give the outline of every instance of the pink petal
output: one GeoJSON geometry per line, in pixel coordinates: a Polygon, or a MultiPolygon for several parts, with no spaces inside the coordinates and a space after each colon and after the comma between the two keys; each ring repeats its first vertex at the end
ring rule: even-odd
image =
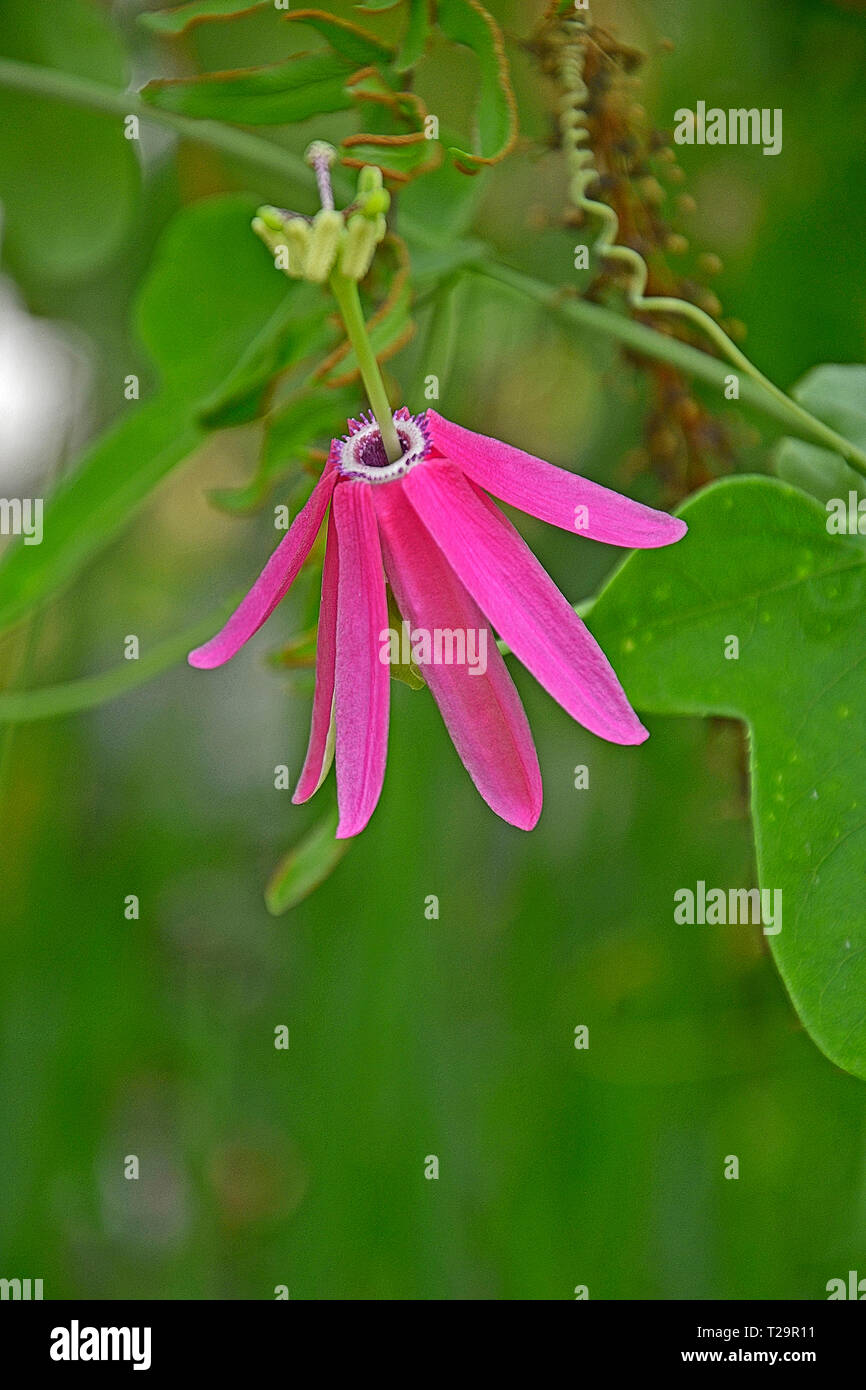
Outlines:
{"type": "Polygon", "coordinates": [[[292,801],[297,804],[307,801],[318,789],[328,771],[335,676],[335,668],[339,550],[333,511],[329,520],[323,572],[317,642],[315,691],[308,748],[306,758],[292,801]]]}
{"type": "Polygon", "coordinates": [[[335,490],[333,507],[339,541],[339,565],[335,678],[336,700],[336,765],[340,819],[336,838],[349,838],[364,829],[379,799],[384,777],[387,749],[390,683],[389,666],[380,661],[381,634],[388,626],[388,610],[378,531],[370,483],[345,481],[335,490]]]}
{"type": "Polygon", "coordinates": [[[441,459],[414,466],[402,483],[412,505],[470,593],[510,649],[572,717],[598,735],[618,744],[642,743],[648,735],[629,704],[616,675],[597,643],[510,523],[488,499],[483,499],[453,464],[441,459]]]}
{"type": "Polygon", "coordinates": [[[486,620],[445,559],[406,498],[400,482],[373,488],[388,576],[402,614],[412,629],[486,632],[486,673],[471,674],[468,665],[423,663],[422,668],[458,753],[484,800],[506,821],[528,831],[537,823],[542,803],[541,777],[530,728],[516,690],[486,620]]]}
{"type": "Polygon", "coordinates": [[[628,547],[653,548],[676,542],[687,532],[687,525],[681,520],[637,502],[599,484],[559,468],[500,441],[471,432],[428,410],[427,419],[431,440],[438,451],[459,466],[475,483],[507,503],[537,518],[595,540],[628,547]]]}
{"type": "Polygon", "coordinates": [[[287,592],[305,562],[321,526],[337,477],[334,460],[330,458],[310,497],[269,559],[258,579],[219,633],[205,644],[190,653],[188,659],[192,666],[203,669],[212,669],[223,664],[233,657],[264,623],[287,592]]]}

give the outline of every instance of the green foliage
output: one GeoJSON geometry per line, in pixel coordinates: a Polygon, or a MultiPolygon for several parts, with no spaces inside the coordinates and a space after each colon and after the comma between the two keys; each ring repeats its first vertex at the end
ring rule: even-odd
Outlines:
{"type": "MultiPolygon", "coordinates": [[[[65,106],[26,93],[0,90],[0,185],[3,191],[4,244],[8,257],[29,275],[71,279],[88,275],[114,254],[129,232],[137,199],[139,178],[134,143],[125,139],[119,119],[65,106]]],[[[4,57],[104,81],[114,87],[125,86],[127,63],[124,50],[106,16],[89,0],[5,0],[0,31],[0,53],[4,57]]]]}
{"type": "MultiPolygon", "coordinates": [[[[273,265],[249,230],[257,204],[253,196],[234,195],[202,201],[181,213],[167,229],[158,246],[135,310],[139,334],[158,368],[166,391],[184,396],[190,403],[212,390],[225,378],[235,379],[236,363],[257,339],[273,315],[284,311],[289,282],[274,272],[273,265]]],[[[270,341],[272,360],[278,355],[278,333],[270,341]]],[[[284,333],[290,320],[287,315],[283,327],[284,333]]]]}
{"type": "Polygon", "coordinates": [[[452,41],[469,47],[477,58],[480,78],[475,132],[471,150],[453,147],[451,153],[460,168],[475,173],[482,165],[499,162],[513,146],[517,131],[516,106],[501,32],[492,17],[477,0],[440,0],[438,7],[439,23],[444,34],[452,41]]]}
{"type": "Polygon", "coordinates": [[[306,120],[314,115],[349,109],[353,101],[345,89],[353,66],[337,54],[300,54],[277,65],[247,70],[220,72],[192,78],[158,79],[144,86],[141,97],[158,108],[190,117],[247,125],[279,125],[306,120]]]}
{"type": "Polygon", "coordinates": [[[18,543],[7,550],[0,561],[0,630],[7,628],[66,585],[110,541],[162,479],[198,445],[202,435],[189,422],[176,399],[157,398],[140,407],[105,433],[87,452],[73,476],[63,482],[46,506],[45,536],[40,547],[30,548],[18,543]]]}
{"type": "MultiPolygon", "coordinates": [[[[270,1],[202,0],[136,16],[103,0],[5,0],[0,7],[0,156],[6,263],[34,315],[71,325],[93,354],[93,418],[113,420],[50,498],[41,546],[11,546],[0,559],[0,626],[6,628],[78,580],[47,616],[2,640],[2,1109],[0,1242],[14,1270],[45,1272],[47,1297],[263,1298],[285,1279],[294,1298],[567,1298],[580,1279],[596,1298],[812,1298],[862,1258],[862,1090],[864,1070],[863,757],[863,539],[828,535],[823,508],[784,484],[753,478],[715,485],[685,504],[691,534],[672,549],[632,556],[604,588],[615,553],[520,518],[523,533],[571,597],[603,589],[590,619],[653,734],[640,750],[609,747],[578,729],[514,663],[545,777],[544,817],[528,837],[500,823],[481,806],[428,695],[411,696],[412,670],[393,669],[389,762],[382,803],[345,869],[331,810],[285,855],[307,814],[269,784],[275,760],[298,766],[306,741],[321,549],[251,650],[208,677],[186,669],[185,652],[221,626],[222,611],[183,631],[182,607],[249,578],[275,540],[268,518],[215,528],[228,541],[200,544],[209,501],[244,518],[274,492],[297,509],[330,437],[364,405],[353,358],[336,349],[332,298],[278,274],[248,227],[257,202],[311,211],[316,193],[302,154],[309,137],[328,138],[346,163],[376,162],[395,186],[391,236],[361,291],[393,398],[421,410],[428,371],[438,376],[442,413],[660,505],[682,475],[640,463],[647,367],[703,382],[709,434],[746,411],[764,433],[733,429],[727,469],[761,468],[780,428],[779,473],[822,501],[865,486],[808,424],[744,374],[739,407],[722,397],[728,365],[669,335],[667,318],[628,319],[617,296],[582,300],[554,132],[556,99],[532,33],[541,7],[470,0],[338,0],[340,14],[364,13],[383,39],[323,11],[280,16],[270,1]],[[696,884],[745,887],[755,870],[741,724],[747,730],[759,883],[783,889],[783,931],[674,924],[673,891],[696,884]],[[215,429],[232,480],[260,435],[261,453],[244,485],[213,493],[193,471],[172,481],[172,507],[143,516],[122,548],[111,544],[160,484],[215,429]],[[120,402],[123,376],[141,364],[128,332],[129,306],[160,385],[142,404],[120,402]],[[515,133],[503,30],[517,66],[521,148],[496,168],[515,133]],[[274,1021],[287,1018],[304,1053],[300,1067],[270,1046],[274,1021]],[[420,1190],[420,1155],[442,1153],[442,1195],[420,1190]],[[129,1148],[149,1155],[139,1185],[111,1179],[129,1148]],[[118,633],[141,632],[142,659],[118,664],[118,633]],[[718,1155],[741,1153],[744,1182],[720,1183],[718,1155]],[[142,117],[142,147],[122,138],[126,102],[142,117]],[[157,78],[142,101],[127,86],[131,69],[157,78]],[[420,140],[428,104],[440,119],[440,141],[420,140]],[[128,892],[141,894],[141,921],[121,919],[128,892]],[[586,1053],[571,1046],[576,1023],[591,1030],[586,1053]],[[439,896],[442,920],[423,916],[429,893],[439,896]]],[[[720,300],[749,327],[749,354],[780,382],[820,360],[864,361],[864,249],[856,230],[863,194],[866,27],[853,5],[712,0],[664,0],[677,50],[661,58],[621,5],[621,38],[647,48],[647,121],[663,126],[688,91],[710,91],[724,72],[747,107],[762,89],[785,111],[786,157],[765,161],[754,148],[677,150],[696,216],[673,189],[660,215],[691,242],[685,275],[702,292],[701,249],[721,253],[720,300]]],[[[866,368],[819,367],[793,391],[804,408],[866,450],[866,368]]],[[[338,206],[350,201],[355,180],[335,170],[338,206]]]]}
{"type": "Polygon", "coordinates": [[[596,602],[589,621],[638,709],[652,714],[723,714],[744,720],[749,727],[753,814],[761,887],[783,892],[783,929],[768,939],[798,1014],[816,1042],[837,1065],[866,1078],[866,923],[862,908],[863,855],[866,850],[866,720],[862,676],[866,650],[862,617],[866,595],[866,545],[860,537],[828,536],[824,511],[798,491],[770,479],[742,478],[713,485],[692,499],[681,511],[691,530],[674,551],[638,552],[627,560],[596,602]],[[738,659],[725,659],[728,638],[739,640],[738,659]]]}
{"type": "MultiPolygon", "coordinates": [[[[405,6],[408,12],[403,37],[396,62],[398,69],[407,70],[415,65],[423,55],[429,30],[429,7],[428,0],[405,0],[405,6]]],[[[378,12],[395,9],[399,5],[403,4],[404,0],[367,0],[356,7],[363,11],[378,12]]]]}
{"type": "Polygon", "coordinates": [[[292,11],[284,17],[290,23],[312,28],[326,39],[333,52],[343,58],[355,67],[388,64],[393,59],[394,50],[374,35],[356,25],[322,11],[309,9],[292,11]]]}
{"type": "Polygon", "coordinates": [[[262,506],[275,484],[285,479],[296,479],[316,442],[320,440],[324,443],[344,431],[347,417],[356,402],[356,394],[306,389],[291,396],[286,402],[269,413],[264,422],[264,435],[257,468],[249,482],[240,488],[214,490],[209,495],[214,504],[231,513],[242,514],[262,506]]]}
{"type": "MultiPolygon", "coordinates": [[[[117,423],[93,446],[76,471],[48,503],[44,541],[36,550],[17,544],[0,560],[0,628],[8,626],[69,581],[114,536],[157,485],[204,437],[203,417],[225,424],[249,418],[263,401],[270,378],[314,345],[315,333],[307,323],[296,329],[285,303],[293,291],[249,231],[256,200],[241,194],[203,201],[181,213],[165,232],[138,300],[135,321],[162,380],[159,395],[141,406],[129,404],[130,417],[117,423]]],[[[324,331],[324,317],[316,323],[324,331]]]]}
{"type": "Polygon", "coordinates": [[[89,710],[114,700],[151,681],[171,667],[185,660],[190,650],[204,641],[216,631],[229,615],[242,595],[238,595],[181,633],[162,640],[146,649],[136,661],[124,661],[118,666],[102,673],[32,690],[7,690],[0,693],[0,724],[17,724],[63,717],[89,710]]]}
{"type": "Polygon", "coordinates": [[[351,845],[351,841],[334,839],[338,821],[338,813],[335,808],[326,814],[279,863],[268,884],[265,896],[268,911],[276,917],[297,906],[327,879],[337,866],[351,845]]]}
{"type": "MultiPolygon", "coordinates": [[[[821,365],[811,370],[791,392],[793,397],[816,416],[862,448],[866,450],[866,365],[821,365]]],[[[776,469],[782,478],[801,487],[824,501],[832,497],[847,499],[849,491],[865,493],[866,481],[837,454],[805,441],[787,438],[781,442],[776,455],[776,469]]]]}
{"type": "Polygon", "coordinates": [[[395,65],[401,70],[409,69],[415,66],[423,56],[429,33],[429,9],[428,0],[407,0],[409,13],[401,45],[395,65]]]}
{"type": "MultiPolygon", "coordinates": [[[[384,361],[401,347],[413,332],[413,321],[411,317],[412,289],[405,271],[398,269],[393,278],[386,298],[371,317],[368,323],[370,341],[379,361],[384,361]]],[[[358,363],[354,349],[346,342],[325,363],[321,378],[327,384],[335,386],[344,384],[355,376],[358,370],[358,363]]]]}
{"type": "Polygon", "coordinates": [[[241,0],[190,0],[192,1],[170,9],[146,12],[138,15],[138,22],[144,27],[162,35],[173,37],[186,32],[197,25],[212,22],[221,22],[260,11],[273,9],[272,0],[254,0],[250,3],[245,3],[241,0]]]}

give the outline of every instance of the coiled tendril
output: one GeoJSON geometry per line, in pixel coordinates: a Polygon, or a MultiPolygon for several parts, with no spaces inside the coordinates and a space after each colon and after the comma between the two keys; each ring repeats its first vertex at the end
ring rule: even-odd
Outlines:
{"type": "Polygon", "coordinates": [[[804,410],[759,370],[710,315],[689,301],[667,296],[646,296],[650,268],[635,248],[619,244],[619,219],[614,207],[589,196],[588,190],[600,178],[589,142],[587,106],[589,91],[584,75],[586,47],[590,41],[588,6],[581,14],[562,17],[562,42],[559,61],[559,78],[563,93],[559,107],[559,122],[569,170],[569,198],[587,217],[601,224],[592,249],[597,260],[617,263],[627,268],[626,298],[630,308],[643,313],[664,313],[686,319],[708,336],[730,363],[757,383],[807,423],[814,436],[816,423],[829,445],[866,477],[866,454],[804,410]]]}

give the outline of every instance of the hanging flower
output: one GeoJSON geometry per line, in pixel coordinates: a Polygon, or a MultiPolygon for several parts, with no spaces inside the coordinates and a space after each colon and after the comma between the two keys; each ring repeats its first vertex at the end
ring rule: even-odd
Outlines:
{"type": "Polygon", "coordinates": [[[475,635],[474,651],[485,650],[486,663],[436,659],[435,648],[419,662],[461,759],[484,799],[505,821],[527,830],[537,823],[542,803],[541,778],[529,724],[491,628],[573,718],[597,735],[619,744],[638,744],[648,738],[604,653],[519,535],[487,493],[551,524],[612,544],[650,549],[680,540],[686,524],[501,442],[458,427],[431,410],[418,417],[403,408],[392,415],[402,454],[391,463],[374,416],[350,421],[347,437],[333,441],[325,469],[309,499],[252,588],[220,633],[189,655],[191,665],[208,670],[227,662],[267,619],[300,573],[331,503],[323,573],[312,724],[306,759],[293,800],[308,801],[326,777],[335,743],[340,839],[356,835],[365,827],[379,799],[385,773],[391,672],[382,647],[389,630],[386,575],[403,618],[412,631],[475,635]]]}

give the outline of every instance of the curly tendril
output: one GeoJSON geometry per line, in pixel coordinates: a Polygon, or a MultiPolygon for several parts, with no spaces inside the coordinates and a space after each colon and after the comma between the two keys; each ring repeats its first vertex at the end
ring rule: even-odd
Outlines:
{"type": "Polygon", "coordinates": [[[626,301],[631,308],[642,313],[664,313],[685,319],[705,333],[733,366],[748,376],[807,423],[813,436],[818,423],[828,446],[840,453],[852,467],[866,476],[866,453],[806,412],[757,368],[710,315],[693,303],[674,297],[645,295],[650,273],[646,262],[636,249],[619,243],[619,217],[612,206],[589,196],[589,190],[600,177],[589,141],[587,106],[589,91],[584,75],[586,47],[590,41],[588,7],[579,15],[562,15],[563,40],[559,62],[559,78],[563,93],[559,108],[559,122],[569,170],[569,198],[587,217],[601,224],[592,249],[598,260],[616,263],[627,268],[626,301]]]}

